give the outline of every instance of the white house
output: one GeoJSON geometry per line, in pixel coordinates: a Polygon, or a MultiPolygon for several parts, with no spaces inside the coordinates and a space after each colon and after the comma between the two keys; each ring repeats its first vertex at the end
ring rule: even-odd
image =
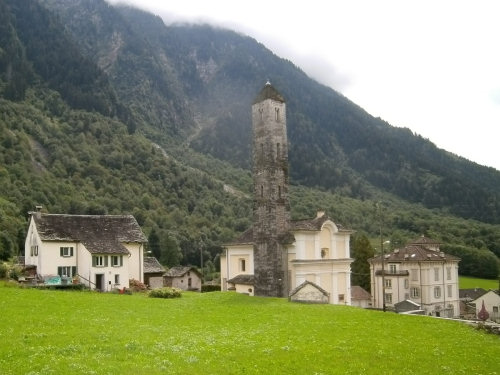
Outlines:
{"type": "Polygon", "coordinates": [[[129,279],[144,281],[143,255],[146,238],[134,217],[130,215],[79,215],[47,214],[41,213],[41,207],[37,207],[37,212],[30,212],[30,219],[25,244],[25,266],[36,267],[36,275],[41,278],[45,278],[58,275],[64,278],[75,278],[93,289],[107,291],[117,288],[129,287],[129,279]]]}
{"type": "Polygon", "coordinates": [[[460,314],[459,294],[458,267],[459,258],[440,251],[438,242],[437,242],[423,236],[404,247],[393,251],[382,257],[381,255],[370,259],[371,293],[373,300],[373,307],[393,309],[396,303],[409,300],[419,305],[426,315],[446,317],[454,317],[460,314]]]}

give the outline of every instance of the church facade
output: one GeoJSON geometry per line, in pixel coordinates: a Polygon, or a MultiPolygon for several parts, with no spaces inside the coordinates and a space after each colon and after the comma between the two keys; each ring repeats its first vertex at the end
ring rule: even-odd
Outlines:
{"type": "Polygon", "coordinates": [[[339,304],[350,304],[350,265],[352,261],[349,252],[350,231],[336,224],[323,212],[318,212],[315,218],[306,220],[292,221],[290,212],[288,164],[288,147],[286,125],[286,105],[284,97],[268,82],[253,102],[252,109],[253,141],[253,226],[232,243],[226,244],[221,259],[221,280],[222,290],[234,290],[252,295],[279,297],[288,297],[297,301],[339,304]]]}

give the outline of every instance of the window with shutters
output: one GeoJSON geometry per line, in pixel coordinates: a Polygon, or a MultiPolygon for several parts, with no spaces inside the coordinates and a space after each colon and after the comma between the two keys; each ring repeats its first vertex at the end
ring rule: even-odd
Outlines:
{"type": "Polygon", "coordinates": [[[115,267],[119,267],[123,266],[123,256],[119,255],[121,256],[111,256],[111,266],[115,267]]]}
{"type": "Polygon", "coordinates": [[[62,277],[72,277],[77,275],[77,267],[75,266],[62,266],[58,267],[58,275],[62,277]]]}
{"type": "Polygon", "coordinates": [[[95,255],[93,256],[92,257],[92,266],[95,267],[107,267],[108,265],[108,258],[107,256],[99,255],[95,255]]]}
{"type": "Polygon", "coordinates": [[[74,252],[73,249],[73,247],[60,247],[60,256],[63,257],[72,257],[74,252]]]}

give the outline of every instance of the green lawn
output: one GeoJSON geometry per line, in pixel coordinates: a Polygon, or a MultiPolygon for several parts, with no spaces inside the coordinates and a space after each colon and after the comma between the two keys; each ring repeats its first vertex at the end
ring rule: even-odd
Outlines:
{"type": "Polygon", "coordinates": [[[458,322],[423,317],[399,315],[342,306],[292,304],[283,299],[250,297],[233,293],[186,293],[179,299],[152,299],[140,294],[131,295],[103,294],[87,292],[45,291],[4,287],[0,285],[0,305],[2,313],[0,324],[0,374],[17,374],[279,374],[499,374],[500,337],[484,333],[458,322]]]}
{"type": "Polygon", "coordinates": [[[493,290],[497,290],[499,287],[499,282],[497,278],[497,280],[485,279],[473,278],[475,277],[459,276],[459,289],[463,289],[482,288],[486,290],[492,289],[493,290]]]}

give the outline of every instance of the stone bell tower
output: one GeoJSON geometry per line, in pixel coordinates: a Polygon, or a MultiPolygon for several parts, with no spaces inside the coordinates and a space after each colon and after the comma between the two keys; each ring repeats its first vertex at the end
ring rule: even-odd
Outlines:
{"type": "Polygon", "coordinates": [[[254,280],[254,289],[255,295],[263,296],[284,297],[288,295],[288,262],[286,245],[289,239],[290,216],[288,162],[288,148],[286,126],[286,107],[284,98],[268,81],[254,101],[252,107],[253,141],[253,174],[254,190],[253,215],[254,280]]]}

